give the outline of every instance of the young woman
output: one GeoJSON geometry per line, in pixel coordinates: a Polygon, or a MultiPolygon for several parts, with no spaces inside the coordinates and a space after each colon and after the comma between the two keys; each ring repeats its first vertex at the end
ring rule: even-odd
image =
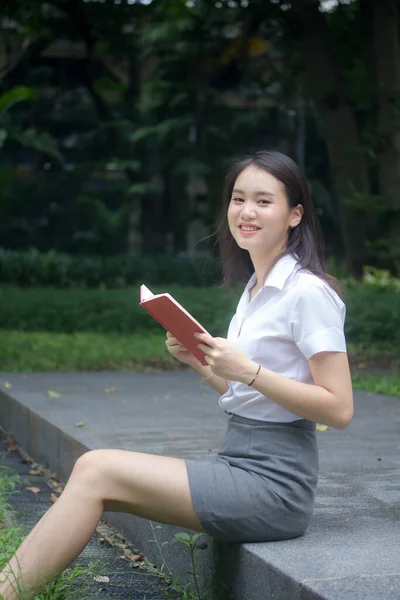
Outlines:
{"type": "Polygon", "coordinates": [[[307,185],[296,164],[279,152],[260,152],[234,166],[227,176],[225,205],[219,232],[224,269],[224,283],[247,282],[229,329],[227,339],[198,334],[199,346],[206,353],[208,366],[204,367],[168,332],[165,346],[177,359],[193,367],[220,395],[220,405],[228,414],[228,427],[221,451],[211,460],[186,460],[119,450],[99,450],[88,452],[78,459],[63,493],[30,533],[3,572],[0,593],[5,600],[17,599],[16,586],[32,597],[46,581],[66,568],[80,553],[92,537],[103,511],[119,511],[208,533],[217,539],[234,542],[281,540],[302,535],[311,520],[318,471],[318,456],[315,435],[316,421],[338,429],[348,426],[353,414],[352,388],[343,330],[345,310],[337,283],[325,273],[320,233],[307,185]]]}

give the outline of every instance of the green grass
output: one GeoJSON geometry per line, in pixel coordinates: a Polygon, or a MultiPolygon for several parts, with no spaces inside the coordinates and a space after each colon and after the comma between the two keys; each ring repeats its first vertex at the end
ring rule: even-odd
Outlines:
{"type": "Polygon", "coordinates": [[[178,368],[179,364],[167,351],[165,345],[166,337],[162,330],[158,333],[122,335],[115,334],[77,333],[72,334],[37,332],[1,331],[0,338],[0,362],[2,371],[22,372],[43,371],[95,371],[99,370],[140,371],[152,369],[178,368]]]}
{"type": "Polygon", "coordinates": [[[352,374],[353,388],[357,390],[390,396],[400,397],[400,376],[396,375],[378,375],[356,372],[352,374]]]}
{"type": "MultiPolygon", "coordinates": [[[[2,371],[18,372],[51,371],[99,371],[106,370],[143,372],[144,371],[174,370],[185,368],[168,353],[165,347],[165,334],[161,329],[158,333],[122,335],[114,334],[78,333],[70,334],[37,332],[2,331],[0,338],[0,362],[2,371]]],[[[400,373],[399,355],[400,349],[386,346],[365,348],[350,343],[348,348],[351,361],[355,367],[388,366],[398,365],[398,372],[400,373]]],[[[376,375],[353,371],[353,389],[400,397],[400,375],[376,375]]]]}

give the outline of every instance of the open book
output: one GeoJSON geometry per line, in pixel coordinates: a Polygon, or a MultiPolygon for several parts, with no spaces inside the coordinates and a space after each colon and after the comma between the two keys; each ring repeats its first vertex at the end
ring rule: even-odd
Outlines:
{"type": "Polygon", "coordinates": [[[168,331],[170,331],[186,349],[190,352],[200,361],[202,365],[207,366],[204,353],[197,346],[201,341],[194,337],[194,333],[198,332],[203,333],[208,333],[206,329],[197,321],[168,293],[154,295],[145,285],[141,285],[140,290],[140,305],[168,331]]]}

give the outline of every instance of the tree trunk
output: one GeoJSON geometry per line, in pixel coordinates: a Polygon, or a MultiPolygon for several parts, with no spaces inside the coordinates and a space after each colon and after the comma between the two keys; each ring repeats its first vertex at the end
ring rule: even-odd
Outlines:
{"type": "Polygon", "coordinates": [[[319,4],[317,0],[309,0],[297,8],[295,3],[291,11],[293,19],[292,26],[300,37],[305,73],[308,85],[305,90],[314,101],[320,116],[330,160],[332,181],[338,199],[340,223],[347,265],[350,274],[357,278],[361,276],[364,263],[366,224],[365,214],[367,209],[366,198],[370,193],[370,186],[366,162],[361,152],[357,124],[350,105],[345,82],[342,77],[333,55],[328,27],[324,14],[319,11],[319,4]]]}
{"type": "Polygon", "coordinates": [[[400,49],[398,25],[399,14],[396,0],[372,0],[371,7],[373,52],[372,53],[377,133],[380,139],[378,158],[379,190],[384,203],[388,210],[389,218],[389,228],[388,235],[390,251],[397,261],[400,270],[400,120],[400,95],[400,49]]]}

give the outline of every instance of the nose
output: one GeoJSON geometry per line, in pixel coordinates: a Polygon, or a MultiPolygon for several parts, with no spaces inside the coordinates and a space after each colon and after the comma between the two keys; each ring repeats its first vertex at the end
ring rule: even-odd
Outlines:
{"type": "Polygon", "coordinates": [[[252,205],[248,202],[244,202],[242,208],[241,215],[244,219],[249,220],[253,220],[256,216],[255,209],[253,205],[252,205]]]}

